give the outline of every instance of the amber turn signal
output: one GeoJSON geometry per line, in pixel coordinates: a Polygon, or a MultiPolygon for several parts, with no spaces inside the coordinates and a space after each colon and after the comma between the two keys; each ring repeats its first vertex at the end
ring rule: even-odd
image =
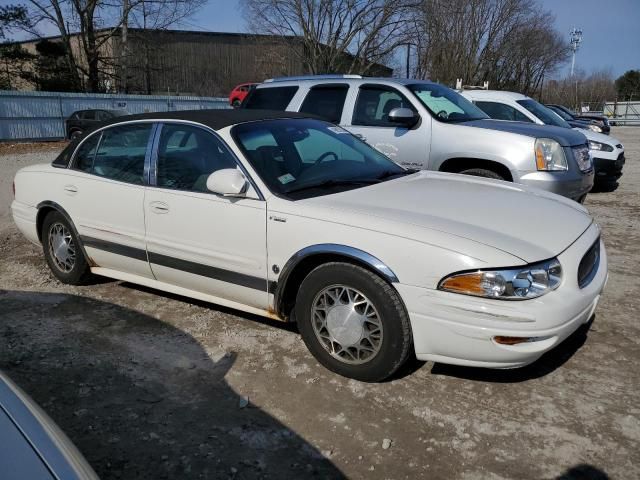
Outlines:
{"type": "Polygon", "coordinates": [[[475,295],[484,295],[485,291],[482,287],[482,280],[483,274],[479,272],[469,274],[450,277],[443,281],[440,288],[451,292],[475,295]]]}

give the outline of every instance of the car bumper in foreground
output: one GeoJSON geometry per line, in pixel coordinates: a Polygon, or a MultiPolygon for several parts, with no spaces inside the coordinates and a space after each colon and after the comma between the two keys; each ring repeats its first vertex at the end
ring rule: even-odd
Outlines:
{"type": "Polygon", "coordinates": [[[592,317],[607,279],[607,259],[604,246],[600,243],[600,254],[594,276],[588,284],[581,289],[578,284],[578,265],[592,245],[599,240],[599,228],[593,224],[574,244],[557,257],[563,267],[563,281],[558,289],[539,298],[520,301],[505,301],[485,299],[400,284],[395,284],[408,309],[413,332],[415,351],[418,359],[459,365],[498,368],[511,368],[524,366],[533,362],[546,352],[558,345],[592,317]],[[498,343],[495,337],[513,337],[528,338],[526,342],[513,345],[498,343]]]}

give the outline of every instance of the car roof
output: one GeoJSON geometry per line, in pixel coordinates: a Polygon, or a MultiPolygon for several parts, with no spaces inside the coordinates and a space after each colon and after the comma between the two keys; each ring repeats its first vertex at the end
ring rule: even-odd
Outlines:
{"type": "Polygon", "coordinates": [[[416,84],[433,84],[434,82],[427,80],[404,78],[380,77],[362,77],[358,75],[326,75],[287,77],[281,77],[266,80],[258,85],[259,88],[271,88],[279,86],[286,86],[302,84],[327,84],[346,83],[350,84],[354,83],[359,84],[379,83],[386,84],[411,85],[416,84]]]}
{"type": "Polygon", "coordinates": [[[201,124],[216,130],[237,124],[263,120],[280,119],[319,119],[319,117],[309,114],[267,110],[239,109],[204,109],[202,110],[187,110],[168,112],[158,112],[138,114],[124,116],[108,121],[103,125],[112,125],[125,122],[145,120],[155,121],[170,120],[178,120],[189,121],[201,124]]]}
{"type": "Polygon", "coordinates": [[[505,91],[495,90],[465,90],[461,92],[464,96],[472,98],[486,98],[520,100],[528,99],[531,98],[523,94],[516,92],[505,91]]]}

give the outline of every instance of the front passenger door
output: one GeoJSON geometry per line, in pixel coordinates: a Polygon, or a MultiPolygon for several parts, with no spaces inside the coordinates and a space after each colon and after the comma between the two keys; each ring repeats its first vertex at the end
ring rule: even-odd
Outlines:
{"type": "Polygon", "coordinates": [[[238,167],[236,159],[218,136],[196,125],[167,123],[162,125],[152,161],[156,171],[145,197],[146,241],[152,271],[159,281],[262,309],[267,309],[266,205],[251,188],[246,198],[229,198],[209,192],[206,187],[206,179],[215,170],[238,167]]]}

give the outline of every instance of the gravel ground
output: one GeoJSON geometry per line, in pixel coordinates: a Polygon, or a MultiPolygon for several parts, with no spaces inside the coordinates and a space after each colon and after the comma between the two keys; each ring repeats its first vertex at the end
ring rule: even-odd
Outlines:
{"type": "Polygon", "coordinates": [[[515,479],[640,479],[639,331],[640,281],[640,129],[618,127],[613,132],[627,147],[627,164],[617,192],[590,194],[586,204],[601,226],[610,258],[610,280],[590,330],[584,327],[561,346],[525,370],[501,371],[455,367],[414,361],[392,382],[365,384],[339,377],[321,368],[307,352],[295,329],[231,310],[107,279],[80,288],[61,285],[49,274],[39,249],[21,238],[10,220],[11,180],[18,168],[53,158],[54,151],[0,155],[0,366],[64,429],[102,478],[247,478],[515,479]]]}

